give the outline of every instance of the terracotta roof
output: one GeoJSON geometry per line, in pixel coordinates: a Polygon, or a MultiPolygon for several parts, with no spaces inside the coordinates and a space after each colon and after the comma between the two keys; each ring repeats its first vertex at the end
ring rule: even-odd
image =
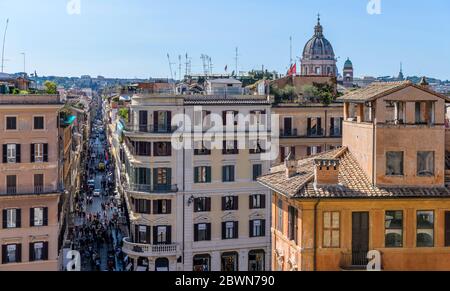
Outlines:
{"type": "Polygon", "coordinates": [[[410,81],[403,81],[399,82],[376,82],[364,88],[352,91],[351,91],[336,100],[348,101],[361,102],[372,101],[403,89],[411,86],[434,95],[447,101],[450,101],[448,97],[442,94],[436,92],[432,90],[415,84],[410,81]]]}
{"type": "Polygon", "coordinates": [[[298,174],[290,179],[286,177],[283,165],[273,168],[270,174],[263,176],[258,179],[259,183],[279,193],[292,198],[306,199],[323,198],[395,198],[404,197],[402,198],[444,197],[450,197],[450,189],[446,187],[392,187],[382,188],[373,186],[371,182],[356,160],[346,147],[338,150],[331,151],[298,161],[298,174]],[[330,186],[316,186],[314,182],[314,159],[338,159],[340,163],[339,170],[339,184],[330,186]]]}

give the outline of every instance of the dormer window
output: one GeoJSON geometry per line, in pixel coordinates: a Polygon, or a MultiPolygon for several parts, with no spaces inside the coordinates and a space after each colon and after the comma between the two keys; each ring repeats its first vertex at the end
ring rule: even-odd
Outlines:
{"type": "Polygon", "coordinates": [[[416,102],[415,105],[415,123],[418,125],[429,124],[433,124],[435,121],[435,107],[433,102],[416,102]]]}

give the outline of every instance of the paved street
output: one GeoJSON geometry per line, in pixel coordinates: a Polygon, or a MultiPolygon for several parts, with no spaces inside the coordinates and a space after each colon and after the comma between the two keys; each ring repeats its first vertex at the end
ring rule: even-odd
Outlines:
{"type": "Polygon", "coordinates": [[[77,210],[75,216],[75,234],[74,242],[76,247],[80,252],[82,256],[82,271],[123,271],[121,244],[123,236],[120,223],[121,214],[119,197],[115,196],[115,188],[114,173],[111,162],[107,160],[110,156],[107,150],[107,146],[105,132],[101,120],[101,115],[99,111],[96,118],[93,122],[91,136],[89,142],[89,147],[86,176],[86,184],[81,188],[84,189],[76,199],[77,210]]]}

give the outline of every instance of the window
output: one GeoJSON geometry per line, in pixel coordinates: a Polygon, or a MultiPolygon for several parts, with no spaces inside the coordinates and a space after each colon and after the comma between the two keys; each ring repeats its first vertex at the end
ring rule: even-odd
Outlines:
{"type": "Polygon", "coordinates": [[[315,118],[308,118],[307,121],[307,132],[308,136],[322,136],[323,134],[321,118],[319,117],[315,118]]]}
{"type": "Polygon", "coordinates": [[[31,153],[30,151],[31,157],[31,163],[37,163],[48,162],[48,144],[31,144],[31,153]]]}
{"type": "Polygon", "coordinates": [[[431,124],[435,122],[435,106],[434,102],[416,102],[415,105],[415,123],[420,125],[421,124],[426,124],[430,123],[431,124]]]}
{"type": "Polygon", "coordinates": [[[155,226],[154,229],[154,244],[158,245],[159,244],[171,244],[171,226],[155,226]]]}
{"type": "Polygon", "coordinates": [[[9,175],[6,177],[7,185],[7,194],[16,194],[17,192],[17,176],[15,175],[9,175]]]}
{"type": "Polygon", "coordinates": [[[385,248],[399,248],[403,247],[403,211],[386,211],[385,216],[385,248]]]}
{"type": "Polygon", "coordinates": [[[136,213],[143,214],[151,214],[151,201],[149,200],[139,199],[135,199],[134,201],[135,211],[136,213]]]}
{"type": "Polygon", "coordinates": [[[235,155],[239,154],[238,143],[238,141],[231,141],[227,140],[229,141],[223,141],[223,155],[235,155]]]}
{"type": "Polygon", "coordinates": [[[257,181],[257,178],[261,176],[262,176],[262,164],[257,164],[253,165],[253,181],[257,181]]]}
{"type": "Polygon", "coordinates": [[[250,142],[250,146],[249,153],[252,154],[258,154],[265,153],[265,149],[263,149],[261,145],[261,141],[259,140],[251,140],[250,142]]]}
{"type": "Polygon", "coordinates": [[[154,156],[157,157],[164,157],[171,156],[172,152],[172,147],[170,142],[159,142],[154,144],[154,156]]]}
{"type": "Polygon", "coordinates": [[[135,177],[135,181],[136,185],[140,191],[148,191],[150,187],[151,183],[151,169],[147,168],[136,168],[135,170],[134,168],[135,177]]]}
{"type": "Polygon", "coordinates": [[[151,143],[149,142],[134,142],[133,140],[132,144],[134,148],[134,153],[139,156],[147,156],[147,157],[151,156],[151,143]]]}
{"type": "Polygon", "coordinates": [[[223,222],[222,225],[222,239],[226,240],[229,239],[237,239],[238,237],[238,222],[223,222]]]}
{"type": "Polygon", "coordinates": [[[199,156],[204,156],[211,155],[211,146],[205,142],[197,142],[196,145],[194,152],[194,155],[199,156]]]}
{"type": "Polygon", "coordinates": [[[264,237],[265,235],[265,220],[250,220],[249,227],[249,237],[253,238],[254,237],[264,237]]]}
{"type": "Polygon", "coordinates": [[[30,262],[37,261],[44,261],[48,260],[48,242],[36,242],[34,243],[30,243],[30,253],[29,251],[30,257],[30,262]]]}
{"type": "Polygon", "coordinates": [[[330,136],[338,137],[342,136],[342,132],[343,118],[331,118],[330,121],[330,136]]]}
{"type": "Polygon", "coordinates": [[[291,152],[295,159],[296,153],[296,147],[294,146],[290,147],[286,147],[282,146],[281,148],[280,146],[280,151],[281,161],[284,162],[285,160],[289,155],[291,152]]]}
{"type": "Polygon", "coordinates": [[[224,182],[235,182],[235,166],[231,165],[233,166],[223,166],[222,175],[223,175],[222,180],[224,182]]]}
{"type": "Polygon", "coordinates": [[[417,211],[417,247],[434,247],[434,211],[417,211]]]}
{"type": "Polygon", "coordinates": [[[387,152],[386,155],[386,175],[389,176],[403,176],[404,174],[404,163],[403,159],[404,157],[404,153],[402,152],[387,152]]]}
{"type": "Polygon", "coordinates": [[[194,170],[194,183],[211,183],[211,167],[207,166],[201,166],[199,167],[195,167],[194,170]]]}
{"type": "Polygon", "coordinates": [[[37,227],[48,226],[48,208],[45,208],[42,207],[38,208],[31,208],[30,211],[30,227],[37,227]]]}
{"type": "Polygon", "coordinates": [[[323,217],[324,221],[323,222],[323,248],[340,248],[340,212],[324,212],[323,217]]]}
{"type": "Polygon", "coordinates": [[[4,209],[3,212],[3,228],[6,229],[20,228],[21,226],[21,209],[4,209]]]}
{"type": "Polygon", "coordinates": [[[417,157],[417,175],[421,177],[430,177],[434,176],[435,168],[435,156],[434,152],[418,152],[417,157]]]}
{"type": "Polygon", "coordinates": [[[225,211],[231,211],[238,210],[238,196],[225,196],[227,197],[222,197],[222,210],[225,211]]]}
{"type": "Polygon", "coordinates": [[[7,158],[5,162],[8,163],[17,163],[21,161],[18,161],[18,152],[20,151],[20,147],[17,146],[19,145],[13,144],[7,144],[6,147],[6,156],[7,158]]]}
{"type": "Polygon", "coordinates": [[[211,198],[209,197],[200,197],[194,199],[194,212],[198,213],[199,212],[210,212],[211,210],[211,198]]]}
{"type": "Polygon", "coordinates": [[[289,240],[297,242],[298,227],[297,229],[298,222],[297,224],[298,218],[298,210],[295,208],[291,206],[289,206],[288,213],[288,236],[289,240]]]}
{"type": "Polygon", "coordinates": [[[153,201],[153,213],[156,215],[171,214],[171,200],[157,200],[153,201]]]}
{"type": "Polygon", "coordinates": [[[7,116],[6,119],[6,130],[17,130],[17,117],[7,116]]]}
{"type": "Polygon", "coordinates": [[[250,195],[249,198],[249,209],[265,209],[266,207],[266,195],[258,194],[254,194],[256,195],[250,195]]]}
{"type": "Polygon", "coordinates": [[[204,223],[200,224],[195,224],[194,227],[194,241],[198,242],[201,241],[210,241],[211,239],[211,224],[209,223],[204,223]]]}
{"type": "Polygon", "coordinates": [[[20,263],[21,261],[21,244],[12,244],[8,245],[3,245],[2,248],[2,264],[16,263],[20,263]]]}
{"type": "Polygon", "coordinates": [[[445,247],[450,247],[450,211],[446,211],[445,214],[445,247]]]}
{"type": "Polygon", "coordinates": [[[40,194],[44,192],[44,175],[42,174],[35,174],[34,177],[34,193],[36,194],[40,194]]]}
{"type": "Polygon", "coordinates": [[[239,114],[238,111],[223,111],[222,116],[223,120],[223,124],[224,126],[229,125],[237,125],[237,123],[236,116],[239,114]],[[230,121],[232,122],[227,122],[230,121]]]}
{"type": "Polygon", "coordinates": [[[150,226],[142,225],[135,225],[135,240],[137,243],[144,244],[149,244],[151,243],[150,238],[151,240],[151,230],[150,226]]]}
{"type": "Polygon", "coordinates": [[[170,132],[171,130],[171,112],[167,111],[155,111],[154,114],[154,122],[155,132],[166,133],[170,132]]]}
{"type": "Polygon", "coordinates": [[[169,168],[159,168],[154,170],[154,176],[155,174],[154,180],[155,186],[155,190],[162,191],[166,191],[171,189],[171,180],[172,182],[171,173],[171,169],[169,168]]]}
{"type": "Polygon", "coordinates": [[[34,119],[34,125],[33,129],[36,130],[43,130],[45,129],[44,122],[44,117],[42,116],[35,116],[34,119]]]}
{"type": "Polygon", "coordinates": [[[307,148],[307,156],[316,155],[322,152],[322,147],[320,146],[310,146],[308,147],[307,148]]]}
{"type": "Polygon", "coordinates": [[[239,264],[238,261],[239,257],[238,253],[234,252],[229,252],[231,253],[223,253],[221,257],[221,271],[224,272],[234,272],[239,271],[239,267],[238,269],[239,264]]]}
{"type": "Polygon", "coordinates": [[[405,109],[406,107],[406,103],[404,102],[393,101],[391,102],[387,102],[386,107],[386,122],[389,123],[400,124],[404,124],[406,119],[406,113],[405,109]]]}
{"type": "Polygon", "coordinates": [[[248,255],[249,265],[249,269],[248,271],[252,272],[256,272],[265,271],[265,251],[263,250],[251,250],[248,255]]]}
{"type": "Polygon", "coordinates": [[[277,212],[278,210],[277,219],[277,230],[282,233],[284,232],[283,225],[283,201],[280,199],[279,198],[277,205],[277,212]]]}
{"type": "Polygon", "coordinates": [[[193,259],[193,271],[196,272],[207,272],[211,270],[211,256],[206,254],[207,255],[195,255],[193,259]]]}

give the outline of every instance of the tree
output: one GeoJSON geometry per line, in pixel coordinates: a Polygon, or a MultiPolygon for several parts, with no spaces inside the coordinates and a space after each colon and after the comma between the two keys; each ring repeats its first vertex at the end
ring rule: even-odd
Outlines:
{"type": "Polygon", "coordinates": [[[59,93],[57,91],[57,86],[55,82],[47,81],[45,81],[44,85],[46,93],[47,94],[55,94],[59,93]]]}
{"type": "Polygon", "coordinates": [[[120,117],[126,121],[128,121],[129,113],[127,108],[121,108],[118,113],[120,117]]]}

